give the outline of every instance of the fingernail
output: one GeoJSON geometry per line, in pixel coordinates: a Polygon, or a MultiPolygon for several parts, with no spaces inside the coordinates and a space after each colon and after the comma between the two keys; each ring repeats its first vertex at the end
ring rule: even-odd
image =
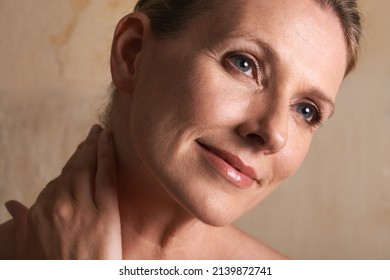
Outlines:
{"type": "Polygon", "coordinates": [[[101,129],[100,125],[96,124],[94,124],[91,129],[91,134],[98,134],[101,130],[101,129]]]}
{"type": "Polygon", "coordinates": [[[111,139],[111,134],[108,132],[104,130],[105,131],[102,131],[101,135],[100,135],[102,143],[108,143],[111,139]]]}
{"type": "Polygon", "coordinates": [[[89,133],[87,137],[87,139],[91,139],[95,136],[99,134],[101,130],[101,127],[97,124],[96,124],[92,126],[89,133]]]}
{"type": "Polygon", "coordinates": [[[14,209],[13,209],[11,201],[7,201],[6,203],[5,201],[5,206],[8,211],[12,217],[13,218],[15,218],[14,209]]]}

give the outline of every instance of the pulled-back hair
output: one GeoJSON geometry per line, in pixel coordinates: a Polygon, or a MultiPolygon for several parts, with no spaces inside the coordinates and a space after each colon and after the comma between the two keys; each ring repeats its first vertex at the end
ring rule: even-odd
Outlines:
{"type": "MultiPolygon", "coordinates": [[[[135,7],[135,11],[140,11],[146,14],[150,18],[153,30],[156,36],[173,36],[185,27],[189,23],[191,19],[196,17],[203,11],[207,9],[214,0],[139,0],[135,7]]],[[[330,8],[336,14],[339,19],[343,29],[348,49],[348,61],[346,74],[353,70],[358,60],[360,40],[362,32],[361,20],[361,16],[357,6],[357,0],[314,0],[325,8],[330,8]]]]}
{"type": "MultiPolygon", "coordinates": [[[[192,20],[211,7],[211,4],[218,0],[138,0],[134,10],[145,13],[149,18],[151,22],[153,32],[156,37],[167,38],[177,35],[180,31],[184,30],[192,20]]],[[[340,21],[344,34],[347,46],[347,65],[345,73],[346,75],[352,71],[356,65],[358,59],[360,46],[360,40],[362,33],[361,15],[358,9],[357,0],[315,0],[321,7],[330,9],[336,14],[340,21]]],[[[111,99],[105,111],[101,117],[102,126],[106,126],[110,119],[117,99],[117,90],[112,83],[113,89],[111,99]]],[[[235,0],[223,0],[226,1],[239,1],[235,0]]]]}
{"type": "Polygon", "coordinates": [[[358,59],[360,47],[360,41],[362,34],[362,22],[361,15],[358,9],[357,0],[315,0],[323,6],[331,8],[335,12],[339,19],[341,23],[346,41],[348,49],[348,63],[346,71],[346,75],[347,74],[352,71],[355,67],[358,59]]]}
{"type": "Polygon", "coordinates": [[[199,15],[210,7],[211,0],[203,1],[205,0],[139,0],[136,5],[134,10],[143,12],[150,18],[154,35],[164,37],[173,36],[180,31],[184,29],[191,20],[199,15]]]}

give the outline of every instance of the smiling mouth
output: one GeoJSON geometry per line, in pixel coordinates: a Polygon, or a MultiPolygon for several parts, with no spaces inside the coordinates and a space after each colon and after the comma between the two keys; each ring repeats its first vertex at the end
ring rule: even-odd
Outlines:
{"type": "Polygon", "coordinates": [[[207,160],[223,177],[236,186],[243,189],[246,189],[250,187],[256,182],[259,182],[256,178],[256,174],[252,167],[246,166],[240,158],[226,151],[213,147],[207,145],[198,141],[197,142],[202,149],[204,155],[207,160]]]}

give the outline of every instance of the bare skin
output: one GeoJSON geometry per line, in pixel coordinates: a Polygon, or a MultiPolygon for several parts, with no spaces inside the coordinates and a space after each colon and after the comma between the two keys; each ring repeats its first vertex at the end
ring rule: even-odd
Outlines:
{"type": "Polygon", "coordinates": [[[239,9],[230,2],[218,5],[210,12],[195,19],[180,36],[163,40],[154,37],[148,17],[141,13],[133,13],[123,19],[117,27],[112,48],[111,68],[113,81],[119,92],[118,101],[108,128],[110,137],[96,127],[68,163],[59,177],[49,184],[29,211],[16,203],[9,205],[15,220],[0,227],[0,236],[10,241],[4,248],[2,258],[93,259],[280,259],[286,257],[230,225],[236,219],[252,208],[277,187],[280,182],[294,173],[303,161],[314,133],[320,124],[332,115],[334,102],[346,68],[346,44],[338,19],[331,11],[321,8],[313,1],[278,0],[270,1],[249,0],[242,2],[239,9]]]}
{"type": "Polygon", "coordinates": [[[14,219],[0,225],[0,259],[135,259],[276,259],[285,258],[281,254],[232,226],[221,228],[204,225],[207,237],[199,235],[199,243],[194,239],[185,246],[172,248],[164,248],[152,243],[143,236],[137,233],[133,234],[127,230],[121,230],[121,223],[119,218],[116,188],[116,178],[110,175],[115,167],[114,151],[111,140],[108,142],[102,141],[101,128],[96,125],[92,129],[87,139],[83,142],[64,168],[62,174],[47,186],[38,199],[35,205],[29,210],[19,203],[14,201],[7,206],[14,219]],[[127,254],[122,252],[121,239],[133,235],[131,249],[127,254]],[[195,246],[187,246],[193,242],[195,246]],[[93,178],[94,184],[89,181],[93,178]],[[112,219],[118,216],[118,220],[112,219]],[[234,242],[240,239],[240,243],[234,242]],[[92,203],[93,207],[87,204],[92,203]]]}
{"type": "Polygon", "coordinates": [[[0,230],[0,234],[9,240],[8,248],[1,251],[8,255],[2,258],[34,259],[122,259],[120,219],[118,206],[115,164],[115,156],[110,135],[102,130],[99,126],[95,125],[87,138],[78,148],[63,169],[61,175],[48,184],[39,196],[35,204],[28,210],[16,202],[11,202],[7,207],[15,218],[0,230]],[[16,236],[10,240],[9,236],[16,236]],[[94,244],[94,239],[99,244],[94,244]]]}

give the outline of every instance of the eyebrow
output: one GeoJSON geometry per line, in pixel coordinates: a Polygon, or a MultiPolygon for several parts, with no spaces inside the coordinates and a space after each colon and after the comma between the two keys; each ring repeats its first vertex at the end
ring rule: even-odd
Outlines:
{"type": "MultiPolygon", "coordinates": [[[[247,36],[238,35],[237,37],[242,38],[244,38],[254,43],[255,44],[261,49],[270,57],[275,60],[280,60],[280,56],[279,55],[272,46],[257,37],[255,38],[247,36]]],[[[321,100],[329,105],[331,109],[328,119],[332,117],[335,111],[335,102],[323,92],[315,88],[313,88],[307,92],[311,94],[316,96],[316,98],[321,100]]]]}
{"type": "Polygon", "coordinates": [[[279,60],[279,56],[277,52],[267,43],[258,38],[249,38],[247,39],[251,41],[254,43],[260,48],[269,56],[273,59],[279,60]]]}
{"type": "MultiPolygon", "coordinates": [[[[315,88],[312,88],[312,89],[308,91],[313,95],[315,95],[317,99],[319,99],[326,103],[330,106],[331,110],[328,119],[332,117],[335,111],[335,102],[323,92],[315,88]]],[[[249,38],[249,40],[255,43],[259,48],[263,49],[265,53],[273,59],[278,60],[279,60],[279,56],[277,52],[268,44],[258,38],[254,39],[255,38],[249,38]]]]}
{"type": "Polygon", "coordinates": [[[237,33],[233,33],[232,35],[233,39],[244,39],[247,41],[251,42],[256,45],[262,50],[269,56],[274,59],[279,59],[279,56],[272,46],[265,42],[260,38],[251,34],[245,34],[237,33]]]}

